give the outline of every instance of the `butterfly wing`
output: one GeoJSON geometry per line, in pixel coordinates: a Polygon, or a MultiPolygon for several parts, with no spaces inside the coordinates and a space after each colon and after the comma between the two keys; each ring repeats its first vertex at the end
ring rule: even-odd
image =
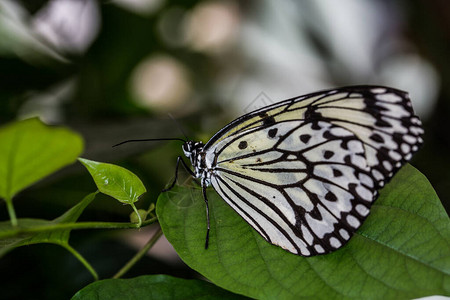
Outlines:
{"type": "Polygon", "coordinates": [[[317,93],[281,102],[246,115],[232,122],[212,138],[205,146],[206,161],[213,171],[210,183],[225,201],[269,242],[296,254],[307,256],[328,253],[344,245],[367,217],[371,205],[376,198],[378,189],[410,158],[422,141],[420,136],[423,132],[418,118],[414,116],[409,100],[404,92],[382,87],[351,87],[317,93]]]}
{"type": "MultiPolygon", "coordinates": [[[[260,128],[266,127],[276,123],[295,120],[304,121],[325,121],[342,127],[352,132],[364,145],[366,160],[376,181],[377,188],[381,187],[390,179],[401,166],[409,160],[423,142],[422,137],[423,131],[420,119],[414,114],[411,102],[407,93],[393,88],[374,86],[354,86],[318,92],[282,101],[242,116],[226,126],[210,139],[205,146],[205,150],[212,149],[217,152],[222,152],[230,138],[235,138],[244,133],[260,128]]],[[[225,155],[233,156],[229,149],[225,155]]]]}

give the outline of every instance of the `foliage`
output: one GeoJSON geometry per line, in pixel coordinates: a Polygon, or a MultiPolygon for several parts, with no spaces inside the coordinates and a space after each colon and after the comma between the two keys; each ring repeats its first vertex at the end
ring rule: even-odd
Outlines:
{"type": "Polygon", "coordinates": [[[138,219],[138,226],[140,227],[142,223],[141,213],[140,215],[134,204],[146,191],[146,189],[142,182],[135,174],[124,168],[110,164],[97,162],[85,159],[79,158],[79,160],[88,170],[91,174],[100,192],[115,198],[117,200],[125,204],[129,204],[133,209],[138,219]]]}
{"type": "Polygon", "coordinates": [[[96,282],[79,291],[71,300],[94,299],[101,299],[116,300],[126,299],[130,300],[153,299],[246,299],[226,291],[210,283],[200,280],[189,280],[177,278],[165,275],[149,275],[147,276],[142,276],[131,279],[109,279],[96,282]]]}
{"type": "Polygon", "coordinates": [[[54,220],[49,221],[38,219],[19,219],[18,225],[14,226],[7,222],[0,222],[0,236],[5,236],[0,246],[0,256],[4,255],[15,248],[33,244],[46,243],[55,244],[65,248],[78,258],[83,265],[89,270],[95,279],[98,279],[98,275],[86,260],[74,249],[69,245],[70,227],[68,229],[64,229],[63,224],[71,224],[75,222],[86,207],[88,205],[94,200],[96,193],[92,193],[85,197],[81,202],[59,217],[54,220]]]}
{"type": "MultiPolygon", "coordinates": [[[[381,192],[380,197],[372,208],[372,213],[348,245],[332,254],[307,258],[291,254],[266,242],[210,189],[208,193],[211,215],[210,249],[204,250],[206,227],[204,204],[199,188],[179,186],[160,195],[156,207],[157,218],[153,213],[154,205],[145,210],[136,208],[135,204],[146,191],[143,182],[129,170],[115,165],[78,158],[92,176],[99,190],[89,194],[62,215],[52,220],[24,218],[16,218],[14,207],[8,205],[11,221],[0,222],[0,257],[19,247],[34,244],[55,244],[67,250],[82,263],[96,281],[74,294],[73,299],[181,299],[239,298],[235,293],[254,298],[381,298],[388,299],[420,297],[435,294],[449,295],[450,249],[450,222],[433,189],[424,176],[410,165],[405,166],[381,192]],[[128,279],[119,279],[138,263],[163,233],[159,230],[151,237],[143,248],[110,279],[97,281],[99,277],[97,270],[69,243],[72,230],[89,229],[136,229],[156,222],[160,223],[164,233],[182,259],[193,269],[207,278],[211,283],[200,280],[188,280],[162,275],[149,275],[128,279]],[[78,221],[79,217],[95,199],[100,192],[132,207],[131,222],[78,221]]],[[[11,204],[14,195],[61,168],[72,163],[82,151],[82,138],[70,129],[49,127],[35,119],[10,124],[0,129],[0,149],[4,165],[0,178],[1,196],[11,204]],[[39,157],[31,165],[26,161],[39,157]],[[23,141],[32,141],[30,146],[23,141]]]]}
{"type": "Polygon", "coordinates": [[[331,254],[307,258],[294,255],[269,244],[244,221],[212,190],[208,193],[211,216],[210,248],[204,249],[206,222],[201,191],[197,188],[180,188],[161,195],[157,204],[157,214],[164,233],[182,259],[191,267],[216,284],[230,291],[259,299],[315,297],[320,298],[381,298],[386,299],[413,298],[436,294],[450,295],[450,223],[447,215],[432,187],[423,175],[411,166],[407,164],[382,191],[380,197],[372,207],[372,213],[357,233],[345,247],[331,254]]]}
{"type": "Polygon", "coordinates": [[[11,124],[3,127],[0,131],[0,198],[5,199],[10,210],[12,224],[16,226],[16,218],[13,213],[12,204],[12,199],[18,192],[59,169],[73,162],[81,152],[83,147],[83,142],[80,136],[73,132],[63,128],[52,128],[45,126],[42,122],[37,119],[29,119],[24,121],[11,124]]]}
{"type": "MultiPolygon", "coordinates": [[[[105,228],[136,228],[153,223],[155,218],[150,219],[143,222],[140,216],[149,214],[138,214],[139,218],[138,224],[130,223],[95,222],[76,222],[83,211],[94,199],[97,192],[89,194],[75,206],[59,217],[51,221],[40,219],[17,219],[14,209],[11,204],[13,196],[23,189],[35,183],[55,171],[73,162],[82,151],[82,139],[77,133],[65,128],[52,128],[35,119],[31,119],[14,123],[0,129],[0,152],[3,159],[0,180],[0,196],[6,200],[11,220],[0,223],[0,257],[18,247],[27,245],[45,243],[55,244],[63,247],[73,254],[91,273],[94,278],[98,279],[97,271],[73,248],[69,244],[70,231],[74,229],[105,228]]],[[[96,162],[84,159],[79,159],[88,169],[97,185],[99,191],[110,196],[123,203],[131,205],[137,214],[137,210],[134,204],[146,191],[140,179],[128,170],[114,165],[96,162]]],[[[121,270],[122,275],[128,270],[121,270]]]]}

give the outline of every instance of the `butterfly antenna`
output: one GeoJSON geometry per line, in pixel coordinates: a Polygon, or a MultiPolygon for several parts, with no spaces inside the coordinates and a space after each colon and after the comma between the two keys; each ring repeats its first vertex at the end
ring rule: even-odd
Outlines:
{"type": "Polygon", "coordinates": [[[177,127],[186,139],[187,140],[189,140],[183,129],[179,123],[173,116],[171,113],[168,113],[168,116],[173,120],[177,127]]]}
{"type": "Polygon", "coordinates": [[[184,143],[188,141],[180,138],[156,138],[154,139],[139,139],[127,140],[114,145],[111,147],[114,147],[122,145],[126,143],[135,142],[139,142],[156,141],[165,141],[163,140],[172,141],[176,140],[179,141],[184,142],[184,143]]]}

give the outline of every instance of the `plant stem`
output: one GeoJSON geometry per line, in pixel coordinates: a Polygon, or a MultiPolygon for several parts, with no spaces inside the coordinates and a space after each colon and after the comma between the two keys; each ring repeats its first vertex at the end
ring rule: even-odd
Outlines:
{"type": "Polygon", "coordinates": [[[13,205],[12,199],[8,197],[5,200],[7,207],[8,212],[12,226],[14,226],[14,227],[18,225],[18,223],[17,219],[13,205]]]}
{"type": "MultiPolygon", "coordinates": [[[[38,226],[27,228],[19,228],[0,232],[0,239],[8,237],[15,236],[22,233],[29,233],[51,231],[66,229],[122,229],[139,228],[138,224],[117,222],[81,222],[77,223],[63,223],[47,225],[38,226]]],[[[158,219],[155,217],[142,222],[142,227],[153,223],[158,219]]]]}
{"type": "Polygon", "coordinates": [[[68,244],[64,243],[65,244],[61,244],[61,245],[74,255],[86,268],[91,273],[95,280],[96,282],[99,278],[97,273],[94,269],[87,261],[83,256],[68,244]]]}
{"type": "Polygon", "coordinates": [[[133,265],[137,263],[150,249],[162,235],[162,231],[160,227],[158,229],[152,237],[144,246],[131,260],[127,262],[127,264],[122,267],[112,278],[116,279],[121,277],[122,276],[131,269],[133,265]]]}
{"type": "Polygon", "coordinates": [[[130,204],[137,216],[139,221],[138,222],[138,227],[139,229],[142,225],[142,220],[141,216],[138,211],[135,205],[133,204],[135,203],[132,203],[130,204]]]}

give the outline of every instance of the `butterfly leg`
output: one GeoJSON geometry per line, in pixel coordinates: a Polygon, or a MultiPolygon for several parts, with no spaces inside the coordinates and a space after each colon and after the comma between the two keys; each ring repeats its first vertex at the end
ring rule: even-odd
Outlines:
{"type": "Polygon", "coordinates": [[[170,190],[173,188],[177,181],[178,175],[178,170],[180,162],[180,160],[183,166],[189,174],[191,174],[194,178],[195,176],[194,172],[190,169],[182,158],[181,156],[178,156],[176,164],[175,172],[175,176],[173,181],[169,187],[162,190],[162,192],[165,192],[170,190]]]}
{"type": "Polygon", "coordinates": [[[205,179],[202,179],[201,184],[202,188],[202,192],[203,196],[206,206],[207,225],[206,239],[205,242],[205,249],[207,249],[209,244],[209,239],[210,225],[210,221],[209,208],[208,201],[206,193],[207,183],[206,185],[205,179]]]}

